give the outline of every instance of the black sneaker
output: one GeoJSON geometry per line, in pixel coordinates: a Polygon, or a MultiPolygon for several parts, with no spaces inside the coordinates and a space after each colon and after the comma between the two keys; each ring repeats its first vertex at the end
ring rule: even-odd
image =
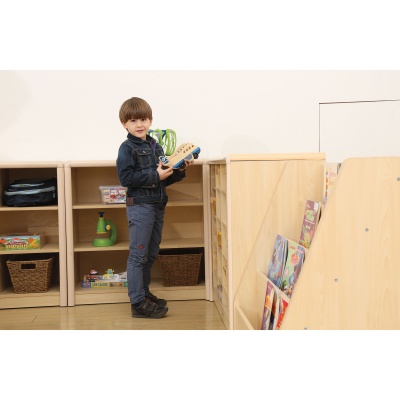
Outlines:
{"type": "Polygon", "coordinates": [[[145,318],[159,318],[163,317],[167,313],[168,309],[167,307],[161,307],[156,304],[148,299],[149,298],[145,298],[141,304],[140,306],[136,307],[132,304],[131,305],[131,313],[132,317],[145,318]]]}
{"type": "Polygon", "coordinates": [[[153,302],[159,306],[163,306],[162,307],[166,306],[167,302],[168,301],[164,299],[160,299],[156,297],[156,296],[149,292],[150,293],[146,294],[146,298],[153,302]]]}

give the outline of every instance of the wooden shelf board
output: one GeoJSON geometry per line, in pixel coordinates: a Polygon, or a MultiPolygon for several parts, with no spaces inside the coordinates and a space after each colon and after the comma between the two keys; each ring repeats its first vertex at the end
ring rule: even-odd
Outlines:
{"type": "Polygon", "coordinates": [[[58,205],[53,205],[51,206],[44,206],[24,207],[16,207],[0,206],[0,212],[20,212],[29,211],[27,212],[36,211],[57,211],[58,209],[58,205]]]}
{"type": "Polygon", "coordinates": [[[46,243],[44,246],[39,249],[31,250],[2,250],[0,251],[0,255],[7,254],[19,255],[24,254],[48,253],[55,253],[59,252],[59,244],[57,243],[46,243]]]}
{"type": "Polygon", "coordinates": [[[76,203],[71,207],[74,209],[100,209],[125,208],[126,204],[125,203],[117,204],[104,204],[97,202],[91,202],[89,203],[76,203]]]}
{"type": "MultiPolygon", "coordinates": [[[[127,287],[86,288],[82,288],[80,281],[75,288],[75,304],[88,304],[109,303],[130,302],[126,291],[128,291],[127,287]]],[[[206,297],[204,281],[195,286],[164,287],[161,278],[153,278],[150,289],[153,294],[160,298],[164,298],[167,300],[188,300],[205,299],[206,297]]]]}
{"type": "MultiPolygon", "coordinates": [[[[99,209],[126,208],[126,203],[116,204],[105,204],[94,202],[88,203],[75,203],[72,208],[75,209],[99,209]]],[[[167,203],[167,207],[191,207],[195,206],[202,207],[204,202],[200,200],[191,200],[189,201],[170,201],[167,203]]],[[[10,207],[5,207],[8,208],[10,207]]]]}
{"type": "Polygon", "coordinates": [[[129,248],[129,241],[121,241],[114,244],[116,245],[110,246],[100,247],[96,247],[92,245],[92,242],[82,242],[75,244],[74,249],[75,252],[81,252],[96,251],[94,252],[103,251],[115,251],[128,250],[129,248]]]}
{"type": "Polygon", "coordinates": [[[9,287],[0,293],[0,309],[9,308],[37,307],[48,306],[60,306],[60,291],[58,285],[53,285],[47,292],[41,293],[29,293],[19,294],[15,293],[13,288],[9,287]]]}
{"type": "Polygon", "coordinates": [[[236,325],[236,329],[250,330],[254,330],[255,329],[251,324],[247,318],[241,307],[235,307],[236,315],[236,319],[235,321],[236,325]]]}
{"type": "MultiPolygon", "coordinates": [[[[129,241],[121,241],[112,246],[101,247],[97,247],[93,246],[91,242],[83,242],[79,243],[74,246],[74,252],[101,251],[125,251],[129,250],[129,241]]],[[[161,244],[161,249],[189,248],[199,248],[204,247],[204,239],[164,239],[161,244]]]]}

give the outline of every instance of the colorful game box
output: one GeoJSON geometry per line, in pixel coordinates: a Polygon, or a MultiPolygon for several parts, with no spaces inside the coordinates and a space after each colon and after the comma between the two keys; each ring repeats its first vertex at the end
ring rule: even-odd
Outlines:
{"type": "Polygon", "coordinates": [[[0,234],[0,251],[13,250],[29,250],[40,249],[45,243],[45,235],[42,233],[34,233],[24,232],[22,233],[6,233],[0,234]]]}

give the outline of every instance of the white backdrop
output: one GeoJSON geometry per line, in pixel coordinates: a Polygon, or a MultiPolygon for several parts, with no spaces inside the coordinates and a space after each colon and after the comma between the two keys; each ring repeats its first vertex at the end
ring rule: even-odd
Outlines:
{"type": "MultiPolygon", "coordinates": [[[[400,98],[400,71],[72,71],[0,71],[0,162],[29,161],[109,160],[116,159],[118,148],[126,135],[118,119],[119,108],[123,101],[134,96],[143,97],[152,105],[154,119],[152,127],[162,129],[170,128],[177,132],[178,144],[189,140],[201,146],[201,158],[216,158],[232,153],[272,153],[315,152],[319,150],[320,121],[320,103],[340,101],[368,101],[400,98]]],[[[338,156],[335,141],[331,140],[328,147],[323,148],[329,160],[330,151],[338,156]]],[[[370,141],[371,151],[383,139],[377,136],[370,141]]]]}
{"type": "Polygon", "coordinates": [[[400,156],[400,100],[395,101],[360,102],[352,103],[320,104],[320,129],[321,151],[325,151],[329,157],[329,161],[334,162],[342,162],[345,158],[354,157],[371,157],[400,156]]]}

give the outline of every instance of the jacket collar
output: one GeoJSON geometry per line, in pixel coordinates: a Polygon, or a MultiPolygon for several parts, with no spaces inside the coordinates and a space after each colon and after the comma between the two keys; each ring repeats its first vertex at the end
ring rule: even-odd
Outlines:
{"type": "Polygon", "coordinates": [[[151,144],[154,144],[152,143],[157,141],[149,135],[147,133],[146,137],[146,141],[142,141],[144,140],[138,138],[134,136],[128,132],[127,137],[127,139],[133,142],[139,144],[143,144],[141,143],[147,142],[151,144]]]}

